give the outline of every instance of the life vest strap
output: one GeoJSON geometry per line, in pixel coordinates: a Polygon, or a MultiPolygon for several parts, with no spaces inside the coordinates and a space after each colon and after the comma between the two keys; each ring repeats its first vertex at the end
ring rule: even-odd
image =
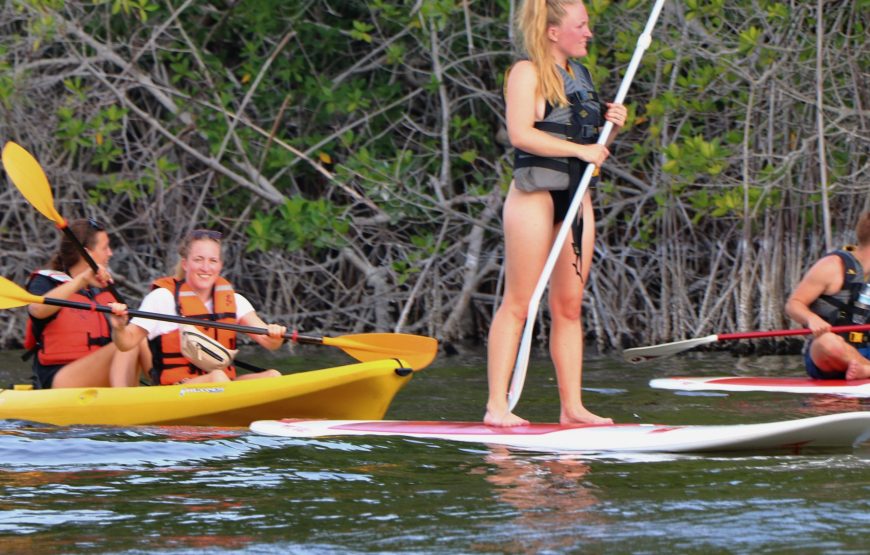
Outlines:
{"type": "Polygon", "coordinates": [[[588,124],[579,124],[574,122],[567,124],[549,121],[539,121],[534,123],[534,128],[551,133],[564,135],[570,139],[590,139],[598,136],[598,127],[588,124]]]}
{"type": "Polygon", "coordinates": [[[570,169],[570,163],[554,158],[550,157],[521,156],[518,148],[514,168],[532,167],[540,167],[564,173],[569,173],[570,169]]]}

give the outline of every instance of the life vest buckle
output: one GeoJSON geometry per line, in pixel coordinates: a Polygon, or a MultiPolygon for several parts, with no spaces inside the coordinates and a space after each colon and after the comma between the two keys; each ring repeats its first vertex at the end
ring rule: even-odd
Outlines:
{"type": "Polygon", "coordinates": [[[863,344],[865,341],[865,332],[853,331],[849,333],[849,339],[848,339],[850,343],[859,344],[863,344]]]}

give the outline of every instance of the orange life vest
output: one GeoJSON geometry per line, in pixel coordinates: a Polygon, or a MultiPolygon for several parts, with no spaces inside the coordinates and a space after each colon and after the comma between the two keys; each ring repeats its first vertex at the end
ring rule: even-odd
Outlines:
{"type": "MultiPolygon", "coordinates": [[[[173,277],[162,277],[152,282],[152,289],[165,288],[173,294],[178,315],[186,317],[233,324],[237,324],[235,294],[231,284],[223,278],[218,278],[212,293],[214,313],[210,313],[203,302],[184,280],[177,280],[173,277]]],[[[181,340],[179,330],[152,338],[149,342],[153,358],[152,381],[163,385],[176,384],[185,379],[205,374],[181,354],[181,340]]],[[[206,326],[196,326],[200,331],[213,338],[229,349],[236,349],[236,332],[206,326]]],[[[236,371],[232,365],[223,370],[230,379],[235,379],[236,371]]]]}
{"type": "MultiPolygon", "coordinates": [[[[69,308],[62,308],[42,325],[41,330],[32,317],[27,319],[24,344],[26,350],[36,350],[37,360],[42,365],[64,365],[79,359],[111,342],[111,330],[107,317],[98,312],[69,308]]],[[[104,304],[115,302],[114,296],[106,290],[101,290],[94,296],[86,290],[81,290],[70,296],[68,300],[92,304],[104,304]]],[[[31,280],[37,275],[45,276],[60,285],[71,280],[70,276],[63,272],[52,270],[41,270],[30,275],[31,280]]]]}

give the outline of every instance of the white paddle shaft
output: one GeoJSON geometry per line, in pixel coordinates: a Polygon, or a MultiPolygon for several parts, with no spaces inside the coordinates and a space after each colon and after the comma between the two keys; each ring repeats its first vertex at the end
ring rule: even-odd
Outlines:
{"type": "MultiPolygon", "coordinates": [[[[508,395],[509,410],[513,410],[519,400],[523,388],[530,355],[532,334],[540,300],[547,285],[560,252],[581,204],[596,167],[593,163],[588,163],[586,168],[560,228],[530,300],[525,324],[518,352],[508,395]]],[[[651,35],[664,4],[664,0],[657,0],[644,29],[637,41],[637,45],[616,96],[615,103],[622,103],[625,97],[645,51],[651,43],[651,35]]],[[[613,127],[612,122],[607,121],[596,144],[606,144],[613,127]]]]}

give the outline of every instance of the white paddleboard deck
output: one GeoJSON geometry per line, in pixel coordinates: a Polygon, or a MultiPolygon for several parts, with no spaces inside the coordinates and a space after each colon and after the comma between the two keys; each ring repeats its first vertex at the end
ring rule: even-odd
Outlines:
{"type": "Polygon", "coordinates": [[[733,392],[752,391],[795,393],[816,394],[830,394],[855,397],[870,397],[870,380],[816,380],[807,378],[745,377],[673,377],[654,379],[650,381],[651,388],[688,391],[729,391],[733,392]]]}
{"type": "Polygon", "coordinates": [[[870,411],[844,413],[769,423],[730,425],[694,425],[678,426],[643,424],[586,425],[533,424],[510,428],[491,427],[475,422],[415,421],[311,420],[286,419],[254,421],[249,428],[257,434],[295,438],[314,438],[334,436],[393,436],[500,445],[532,450],[568,452],[657,452],[678,453],[755,450],[785,450],[793,453],[805,448],[851,448],[870,439],[870,411]]]}

